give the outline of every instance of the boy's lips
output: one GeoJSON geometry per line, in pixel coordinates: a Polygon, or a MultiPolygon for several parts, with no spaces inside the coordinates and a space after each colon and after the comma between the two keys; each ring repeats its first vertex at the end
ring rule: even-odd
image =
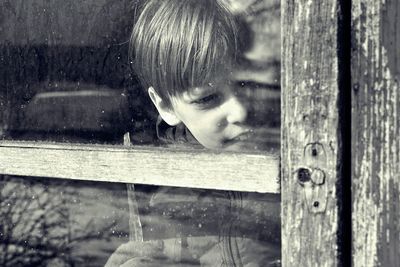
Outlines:
{"type": "Polygon", "coordinates": [[[249,129],[244,131],[232,138],[227,139],[223,142],[226,144],[230,144],[243,141],[246,141],[251,138],[254,134],[254,130],[253,129],[249,129]]]}

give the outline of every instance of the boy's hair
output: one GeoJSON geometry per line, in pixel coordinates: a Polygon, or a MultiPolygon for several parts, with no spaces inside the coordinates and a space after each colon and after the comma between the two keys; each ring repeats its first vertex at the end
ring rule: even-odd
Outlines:
{"type": "Polygon", "coordinates": [[[221,1],[217,0],[148,0],[134,26],[131,38],[130,49],[134,71],[138,76],[142,84],[146,89],[152,86],[164,101],[167,106],[171,107],[170,96],[176,96],[192,87],[204,85],[212,79],[218,69],[227,64],[234,64],[239,56],[239,24],[235,17],[221,1]]]}

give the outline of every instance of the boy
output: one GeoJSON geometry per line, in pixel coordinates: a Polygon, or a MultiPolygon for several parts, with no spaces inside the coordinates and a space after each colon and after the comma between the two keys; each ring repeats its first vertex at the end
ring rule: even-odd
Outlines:
{"type": "MultiPolygon", "coordinates": [[[[199,143],[207,149],[236,150],[246,147],[246,141],[253,135],[253,129],[246,124],[247,109],[232,81],[244,47],[239,34],[240,25],[226,6],[217,0],[148,0],[134,27],[131,39],[131,49],[134,69],[161,117],[158,126],[158,135],[165,141],[189,143],[199,143]]],[[[256,229],[260,224],[250,226],[241,213],[244,209],[258,214],[248,216],[251,221],[262,217],[257,209],[265,209],[255,199],[243,201],[241,193],[170,188],[166,187],[156,191],[151,197],[149,210],[161,210],[165,217],[155,215],[149,216],[152,221],[143,217],[145,225],[158,224],[162,222],[167,225],[155,238],[159,241],[131,242],[120,247],[108,261],[107,266],[180,266],[239,266],[274,266],[279,257],[280,247],[247,237],[251,234],[242,234],[240,229],[260,233],[265,231],[256,229]],[[208,228],[209,233],[203,231],[195,228],[208,228]],[[173,203],[173,208],[168,208],[168,203],[173,203]]],[[[151,230],[163,227],[154,225],[151,230]]],[[[279,229],[279,218],[275,218],[279,229]]]]}
{"type": "Polygon", "coordinates": [[[159,137],[163,137],[159,129],[167,129],[165,123],[183,132],[183,139],[190,139],[191,135],[203,146],[209,149],[237,150],[244,146],[247,139],[251,137],[253,129],[245,124],[247,115],[247,109],[241,101],[233,83],[234,73],[241,55],[243,46],[239,39],[239,23],[224,5],[215,1],[160,1],[148,2],[136,23],[133,30],[131,41],[131,51],[133,55],[133,68],[158,111],[162,119],[158,128],[159,137]]]}

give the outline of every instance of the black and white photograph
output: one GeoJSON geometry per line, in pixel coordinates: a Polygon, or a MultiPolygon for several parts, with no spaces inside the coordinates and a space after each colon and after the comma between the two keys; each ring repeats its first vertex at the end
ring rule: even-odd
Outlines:
{"type": "Polygon", "coordinates": [[[322,266],[389,267],[400,266],[400,11],[400,4],[395,0],[114,0],[0,0],[0,266],[87,267],[271,267],[322,266]]]}

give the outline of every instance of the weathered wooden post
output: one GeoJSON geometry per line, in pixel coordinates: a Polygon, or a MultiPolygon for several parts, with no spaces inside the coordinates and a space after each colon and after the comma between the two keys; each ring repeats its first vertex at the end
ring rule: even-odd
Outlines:
{"type": "Polygon", "coordinates": [[[352,173],[353,217],[353,266],[400,266],[400,118],[400,4],[398,0],[375,1],[371,0],[353,0],[352,15],[352,90],[352,126],[353,135],[352,139],[353,163],[352,173]]]}
{"type": "Polygon", "coordinates": [[[340,162],[341,148],[340,127],[338,117],[339,81],[338,42],[338,22],[340,14],[339,1],[333,0],[282,0],[282,84],[283,88],[282,99],[282,208],[282,266],[336,266],[340,265],[338,245],[339,204],[337,194],[340,181],[340,162]]]}

